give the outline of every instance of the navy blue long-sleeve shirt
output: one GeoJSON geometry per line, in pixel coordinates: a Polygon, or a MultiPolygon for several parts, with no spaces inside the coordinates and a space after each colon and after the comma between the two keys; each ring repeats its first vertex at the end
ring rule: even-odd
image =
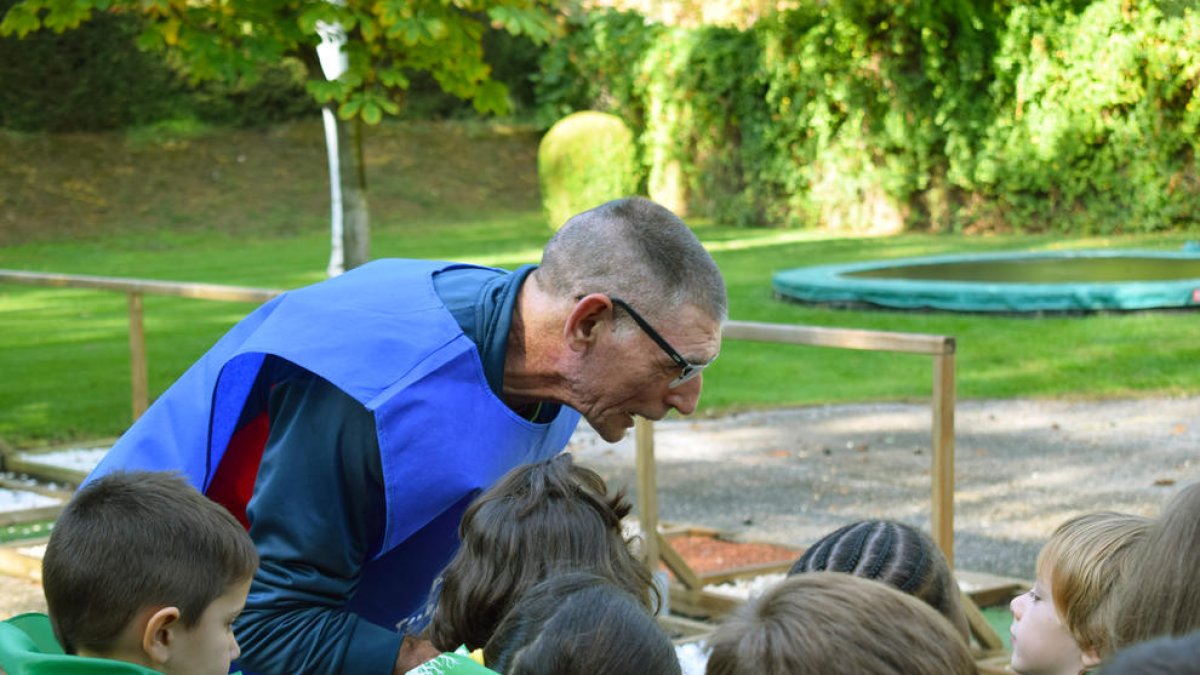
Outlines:
{"type": "MultiPolygon", "coordinates": [[[[250,531],[262,561],[236,629],[243,652],[241,663],[248,671],[267,673],[346,673],[366,675],[391,674],[403,636],[391,627],[378,626],[342,608],[357,588],[363,564],[378,551],[386,519],[382,466],[373,414],[348,395],[316,375],[295,368],[287,378],[277,382],[269,392],[270,432],[248,511],[250,531]]],[[[511,273],[469,268],[446,270],[435,276],[435,289],[469,338],[478,346],[489,386],[500,395],[507,340],[517,290],[533,267],[529,265],[511,273]]],[[[554,417],[557,406],[540,412],[538,419],[554,417]]]]}

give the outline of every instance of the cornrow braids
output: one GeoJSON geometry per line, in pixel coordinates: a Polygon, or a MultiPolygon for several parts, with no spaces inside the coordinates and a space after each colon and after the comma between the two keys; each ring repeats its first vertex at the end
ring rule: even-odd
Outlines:
{"type": "Polygon", "coordinates": [[[940,612],[966,636],[969,630],[961,604],[959,591],[945,558],[930,537],[918,529],[900,522],[885,520],[864,520],[845,525],[822,538],[807,549],[791,568],[789,575],[824,571],[839,572],[880,581],[921,599],[940,612]]]}

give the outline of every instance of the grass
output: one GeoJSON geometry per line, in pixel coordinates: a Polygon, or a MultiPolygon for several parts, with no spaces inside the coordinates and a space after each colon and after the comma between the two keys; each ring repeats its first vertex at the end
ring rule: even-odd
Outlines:
{"type": "MultiPolygon", "coordinates": [[[[1047,397],[1080,399],[1190,395],[1200,391],[1194,364],[1200,363],[1200,313],[1134,313],[1036,319],[935,313],[849,311],[785,303],[773,299],[769,280],[773,271],[802,265],[944,253],[1113,246],[1176,250],[1189,235],[1094,238],[996,236],[980,237],[918,234],[859,239],[811,232],[740,229],[697,221],[692,223],[727,277],[733,319],[953,335],[958,340],[957,385],[959,398],[1047,397]]],[[[176,204],[164,212],[153,206],[123,227],[122,209],[64,235],[32,234],[0,247],[0,268],[289,288],[321,280],[329,249],[322,212],[292,204],[272,191],[276,184],[320,185],[314,177],[234,177],[237,195],[203,196],[193,184],[172,185],[169,172],[158,189],[194,197],[190,222],[176,204]],[[225,214],[198,225],[196,215],[226,207],[231,200],[255,217],[238,220],[225,214]]],[[[19,447],[118,435],[130,418],[126,299],[113,293],[0,285],[0,439],[19,447]]],[[[529,140],[509,139],[496,146],[471,128],[459,170],[410,171],[399,177],[375,170],[372,255],[462,260],[507,267],[536,261],[549,232],[537,209],[535,180],[518,176],[520,188],[505,187],[502,176],[529,170],[529,140]],[[492,192],[458,187],[477,163],[489,164],[485,177],[492,192]],[[402,196],[423,191],[441,194],[448,203],[440,208],[427,196],[416,207],[402,196]],[[394,187],[396,180],[424,183],[394,187]],[[503,163],[519,154],[518,166],[503,163]],[[502,205],[491,197],[506,192],[502,205]]],[[[932,388],[928,357],[727,341],[720,359],[707,373],[700,414],[769,406],[879,400],[925,400],[932,388]]],[[[145,307],[151,394],[160,393],[252,306],[147,296],[145,307]]],[[[44,154],[45,139],[21,140],[44,154]]],[[[36,190],[6,192],[30,201],[36,190]]],[[[303,159],[321,170],[319,155],[303,159]]],[[[430,148],[432,158],[454,153],[430,148]]],[[[39,161],[32,153],[23,160],[29,166],[39,161]]]]}

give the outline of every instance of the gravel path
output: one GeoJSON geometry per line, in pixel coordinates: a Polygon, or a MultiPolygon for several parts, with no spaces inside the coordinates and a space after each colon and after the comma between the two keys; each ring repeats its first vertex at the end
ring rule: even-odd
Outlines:
{"type": "MultiPolygon", "coordinates": [[[[744,540],[803,545],[854,519],[887,517],[929,528],[930,410],[928,404],[863,404],[770,410],[708,419],[670,420],[656,424],[660,519],[670,523],[704,525],[744,540]]],[[[959,401],[956,410],[956,563],[959,568],[1030,579],[1037,550],[1056,525],[1070,516],[1091,510],[1112,509],[1152,515],[1183,485],[1200,479],[1200,397],[1094,402],[1026,401],[959,401]]],[[[612,483],[626,486],[635,497],[633,437],[611,446],[582,425],[569,446],[581,463],[594,467],[612,483]]],[[[39,585],[0,576],[0,619],[22,611],[45,611],[39,585]]]]}
{"type": "MultiPolygon", "coordinates": [[[[928,404],[866,404],[771,410],[710,419],[669,420],[655,425],[655,451],[658,470],[660,520],[712,527],[738,539],[804,546],[844,523],[863,518],[893,518],[929,529],[930,409],[928,404]]],[[[1112,509],[1151,515],[1184,484],[1200,480],[1200,396],[1191,398],[1077,403],[1053,401],[962,401],[956,407],[956,566],[965,569],[1031,580],[1036,555],[1044,539],[1066,518],[1089,510],[1112,509]]],[[[609,446],[588,430],[580,430],[569,448],[613,483],[635,487],[633,439],[609,446]]]]}

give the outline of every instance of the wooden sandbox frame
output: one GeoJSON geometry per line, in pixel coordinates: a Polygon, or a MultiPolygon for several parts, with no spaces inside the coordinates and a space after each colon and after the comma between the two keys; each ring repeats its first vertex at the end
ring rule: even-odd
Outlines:
{"type": "MultiPolygon", "coordinates": [[[[932,457],[930,499],[931,503],[931,534],[953,569],[954,563],[954,476],[955,339],[950,336],[737,321],[728,321],[723,328],[723,341],[740,340],[847,349],[927,355],[932,359],[932,457]]],[[[742,603],[735,599],[705,591],[703,587],[740,578],[787,571],[791,563],[771,563],[706,574],[696,573],[670,543],[671,536],[679,532],[661,528],[658,515],[657,470],[654,451],[653,421],[638,418],[635,424],[638,507],[647,563],[654,570],[660,562],[672,572],[677,582],[669,586],[671,608],[710,619],[725,614],[742,603]]],[[[986,656],[993,657],[1004,649],[1003,641],[987,622],[974,599],[964,593],[963,602],[972,632],[986,656]]],[[[687,534],[705,534],[704,528],[688,528],[687,534]]],[[[987,591],[1002,594],[1010,590],[1006,587],[987,591]]]]}
{"type": "MultiPolygon", "coordinates": [[[[933,538],[953,568],[954,518],[954,452],[955,338],[947,336],[736,321],[728,321],[723,330],[722,341],[741,340],[874,351],[884,351],[927,355],[932,357],[932,458],[931,481],[931,530],[933,538]]],[[[652,563],[661,559],[670,567],[682,560],[673,560],[677,555],[658,531],[657,479],[653,435],[653,422],[638,417],[635,427],[639,514],[643,531],[657,533],[646,541],[646,559],[652,563]]],[[[679,578],[694,581],[694,574],[688,569],[679,578]]]]}

